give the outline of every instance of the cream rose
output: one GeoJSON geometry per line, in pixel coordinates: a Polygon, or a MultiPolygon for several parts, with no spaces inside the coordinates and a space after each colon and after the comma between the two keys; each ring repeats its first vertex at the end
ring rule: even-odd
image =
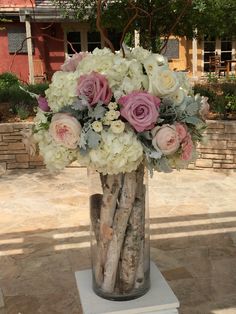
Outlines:
{"type": "Polygon", "coordinates": [[[179,86],[178,80],[174,72],[170,70],[163,66],[160,66],[155,70],[151,76],[149,76],[149,92],[156,96],[166,96],[170,94],[175,93],[179,86]]]}
{"type": "Polygon", "coordinates": [[[167,125],[167,124],[160,127],[156,127],[151,131],[153,139],[152,138],[152,143],[155,149],[160,150],[161,150],[164,155],[169,155],[173,154],[177,151],[180,146],[179,136],[177,132],[176,127],[173,125],[167,125]]]}
{"type": "Polygon", "coordinates": [[[49,129],[49,132],[55,142],[64,146],[71,149],[75,149],[77,146],[80,139],[81,127],[80,123],[78,122],[76,118],[68,114],[64,113],[58,113],[53,116],[49,129]]]}

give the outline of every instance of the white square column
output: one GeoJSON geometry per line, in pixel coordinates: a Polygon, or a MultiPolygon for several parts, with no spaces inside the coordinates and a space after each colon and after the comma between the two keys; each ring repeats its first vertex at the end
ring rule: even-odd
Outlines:
{"type": "Polygon", "coordinates": [[[151,271],[150,275],[151,281],[151,288],[144,296],[130,301],[110,301],[97,296],[92,289],[92,274],[91,269],[89,270],[79,271],[75,273],[76,281],[80,296],[80,298],[83,310],[83,314],[178,314],[179,301],[176,297],[166,281],[155,264],[151,261],[151,271]]]}

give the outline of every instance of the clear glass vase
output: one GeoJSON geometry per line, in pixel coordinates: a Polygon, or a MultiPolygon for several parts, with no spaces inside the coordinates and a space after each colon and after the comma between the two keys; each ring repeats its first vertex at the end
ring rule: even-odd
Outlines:
{"type": "Polygon", "coordinates": [[[136,171],[128,173],[112,175],[104,175],[93,170],[88,170],[90,198],[91,238],[91,253],[93,280],[93,289],[96,294],[106,299],[113,300],[129,300],[137,298],[143,295],[149,290],[150,284],[150,246],[149,223],[148,200],[148,180],[142,163],[136,171]]]}

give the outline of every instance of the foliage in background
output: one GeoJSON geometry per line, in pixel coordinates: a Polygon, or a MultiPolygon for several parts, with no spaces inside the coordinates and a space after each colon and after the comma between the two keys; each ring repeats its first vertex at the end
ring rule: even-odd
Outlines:
{"type": "MultiPolygon", "coordinates": [[[[155,53],[160,47],[160,38],[169,35],[170,31],[173,35],[180,36],[185,36],[190,39],[197,36],[201,37],[205,36],[210,37],[227,37],[236,35],[236,0],[194,0],[190,1],[186,0],[143,0],[129,1],[125,0],[113,1],[109,1],[102,1],[103,5],[102,10],[102,25],[108,29],[114,29],[118,32],[122,32],[125,26],[131,17],[135,15],[135,11],[134,6],[140,9],[134,21],[130,24],[129,31],[131,32],[135,29],[140,31],[141,37],[141,43],[144,48],[152,49],[155,53]],[[181,12],[185,13],[179,19],[181,12]],[[186,6],[186,10],[183,10],[186,6]]],[[[96,0],[85,0],[81,1],[75,0],[66,1],[62,0],[53,0],[54,4],[64,12],[65,17],[69,18],[73,18],[79,21],[85,21],[90,23],[92,29],[96,29],[96,0]]]]}
{"type": "Polygon", "coordinates": [[[214,113],[218,113],[222,119],[228,119],[230,114],[235,113],[236,113],[236,82],[224,82],[222,83],[216,83],[200,84],[196,84],[194,87],[194,91],[195,93],[199,93],[204,96],[208,97],[208,101],[210,105],[210,110],[214,113]]]}
{"type": "Polygon", "coordinates": [[[20,119],[26,119],[30,115],[34,114],[34,109],[37,104],[37,99],[33,98],[26,92],[19,87],[22,86],[26,90],[35,94],[45,96],[45,91],[48,87],[48,83],[44,83],[34,84],[29,85],[21,84],[18,79],[17,76],[11,73],[6,72],[1,74],[0,75],[0,102],[5,102],[10,103],[10,112],[20,117],[20,119]]]}

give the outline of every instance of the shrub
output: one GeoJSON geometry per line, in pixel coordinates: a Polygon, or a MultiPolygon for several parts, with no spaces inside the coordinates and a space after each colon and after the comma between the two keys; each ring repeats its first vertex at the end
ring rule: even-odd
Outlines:
{"type": "Polygon", "coordinates": [[[236,83],[230,82],[227,83],[226,81],[225,83],[219,84],[221,85],[221,89],[224,95],[235,96],[236,96],[236,83]]]}
{"type": "Polygon", "coordinates": [[[5,89],[10,87],[14,85],[19,85],[19,81],[16,75],[9,72],[5,72],[1,74],[0,75],[0,89],[5,88],[5,89]]]}
{"type": "Polygon", "coordinates": [[[48,89],[49,85],[49,83],[40,83],[36,84],[31,84],[26,87],[27,90],[38,95],[45,96],[45,90],[48,89]]]}
{"type": "Polygon", "coordinates": [[[196,84],[193,89],[194,89],[194,93],[196,94],[198,93],[202,96],[208,97],[208,101],[210,105],[211,106],[214,102],[217,96],[217,94],[206,85],[204,85],[196,84]]]}

